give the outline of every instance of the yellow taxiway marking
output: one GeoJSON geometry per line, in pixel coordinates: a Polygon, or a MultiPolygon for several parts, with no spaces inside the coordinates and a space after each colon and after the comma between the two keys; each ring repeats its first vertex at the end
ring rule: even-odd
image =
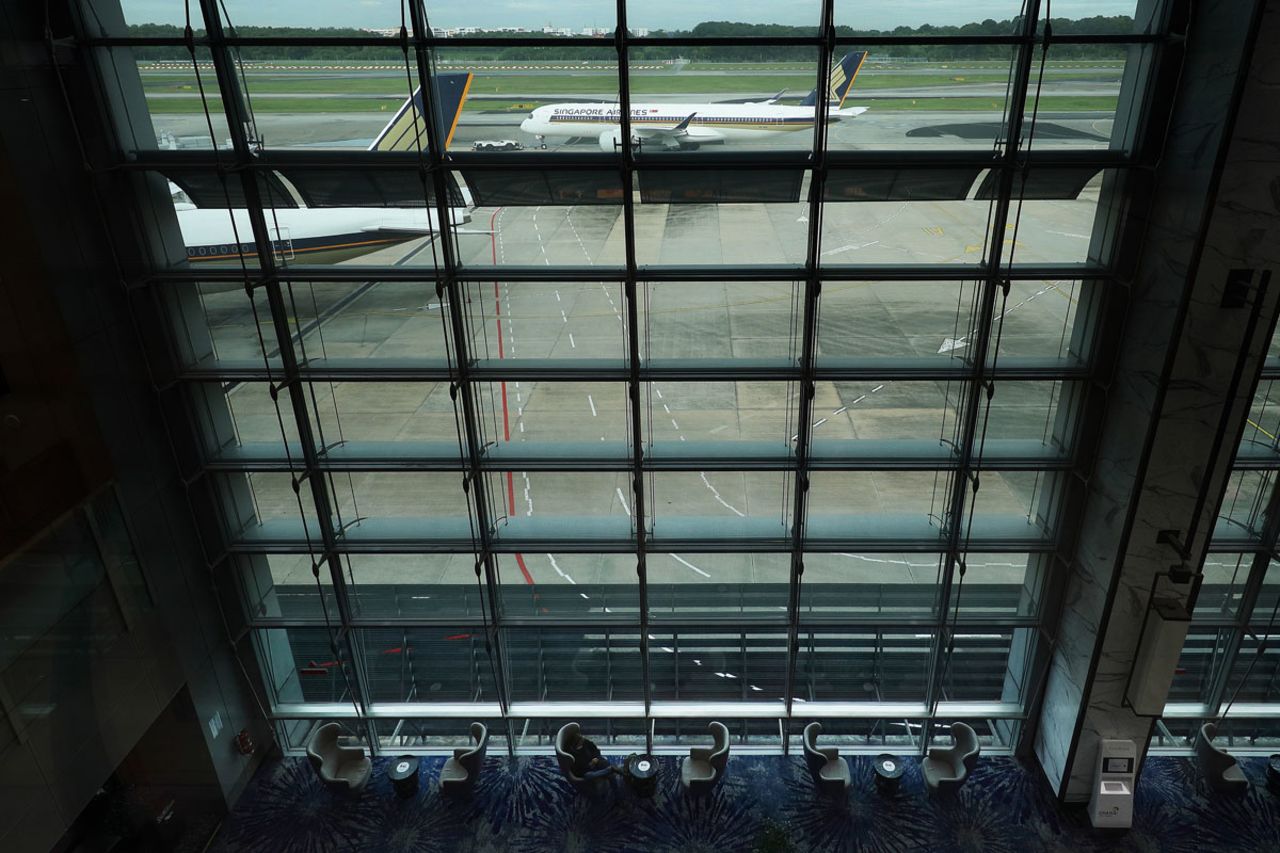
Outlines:
{"type": "Polygon", "coordinates": [[[1262,427],[1253,420],[1251,419],[1247,419],[1247,423],[1270,439],[1274,441],[1276,440],[1276,436],[1262,427]]]}

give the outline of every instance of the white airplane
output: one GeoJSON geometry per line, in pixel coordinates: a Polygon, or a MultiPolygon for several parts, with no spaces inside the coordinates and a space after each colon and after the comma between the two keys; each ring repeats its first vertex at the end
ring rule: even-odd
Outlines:
{"type": "MultiPolygon", "coordinates": [[[[425,207],[307,207],[296,193],[289,201],[298,207],[275,206],[265,212],[274,254],[282,261],[297,260],[309,263],[332,263],[353,258],[440,231],[436,211],[425,207]]],[[[254,258],[258,254],[247,209],[228,210],[224,207],[199,207],[185,188],[171,181],[170,191],[190,263],[225,263],[254,258]]],[[[420,90],[415,90],[369,146],[370,151],[413,150],[426,139],[420,90]]],[[[471,73],[438,75],[437,101],[450,124],[441,127],[446,149],[454,135],[472,77],[471,73]]],[[[452,226],[472,221],[467,207],[451,207],[449,218],[452,226]]],[[[282,185],[290,186],[286,178],[276,175],[282,185]]],[[[465,204],[470,202],[464,189],[460,193],[465,204]]],[[[456,233],[490,233],[478,231],[456,231],[456,233]]]]}
{"type": "MultiPolygon", "coordinates": [[[[653,140],[665,148],[697,149],[700,145],[771,138],[780,132],[792,132],[813,128],[818,94],[815,87],[796,107],[776,104],[782,93],[764,102],[746,103],[668,104],[639,103],[630,105],[630,117],[633,142],[640,144],[653,140]]],[[[545,149],[547,138],[569,138],[597,136],[602,149],[612,152],[621,141],[620,108],[617,104],[585,103],[556,103],[537,108],[521,124],[521,130],[536,137],[545,149]]],[[[844,108],[844,102],[867,55],[864,50],[845,55],[832,71],[827,108],[828,121],[854,117],[866,111],[865,107],[844,108]]]]}

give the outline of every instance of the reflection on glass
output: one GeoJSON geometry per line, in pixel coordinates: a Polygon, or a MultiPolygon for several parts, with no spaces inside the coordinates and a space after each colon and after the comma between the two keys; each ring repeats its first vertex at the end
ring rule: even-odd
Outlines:
{"type": "Polygon", "coordinates": [[[953,635],[954,644],[944,651],[942,701],[1002,701],[1019,702],[1019,683],[1026,665],[1024,645],[1029,641],[1028,632],[982,632],[960,631],[953,635]]]}
{"type": "Polygon", "coordinates": [[[521,553],[495,555],[502,588],[502,612],[506,617],[554,620],[590,617],[638,616],[639,600],[635,554],[521,553]]]}
{"type": "Polygon", "coordinates": [[[1059,474],[1051,471],[1022,472],[1004,471],[983,471],[980,475],[980,489],[970,497],[967,516],[974,536],[1008,536],[1022,538],[1041,538],[1054,529],[1057,518],[1057,501],[1059,494],[1056,484],[1059,474]]]}
{"type": "MultiPolygon", "coordinates": [[[[901,357],[928,357],[944,364],[964,358],[969,343],[967,335],[974,301],[979,291],[977,282],[831,282],[823,283],[818,328],[818,364],[823,365],[834,359],[856,359],[860,362],[901,357]]],[[[824,253],[824,258],[840,264],[839,253],[824,253]]]]}
{"type": "Polygon", "coordinates": [[[1262,454],[1275,450],[1280,443],[1280,398],[1280,385],[1274,379],[1263,379],[1259,384],[1252,400],[1241,442],[1241,453],[1262,454]]]}
{"type": "MultiPolygon", "coordinates": [[[[352,451],[355,446],[375,441],[374,451],[387,452],[387,442],[422,444],[426,442],[442,443],[457,457],[456,427],[453,403],[446,383],[416,383],[329,382],[311,383],[307,397],[312,429],[317,448],[323,453],[352,451]]],[[[401,453],[412,452],[401,447],[401,453]]]]}
{"type": "Polygon", "coordinates": [[[938,586],[945,563],[943,556],[934,554],[872,553],[811,553],[804,556],[804,574],[801,589],[801,613],[821,615],[835,613],[875,620],[930,616],[937,612],[938,586]]]}
{"type": "Polygon", "coordinates": [[[746,613],[785,616],[788,601],[791,558],[786,554],[649,554],[646,560],[649,608],[654,618],[714,618],[746,613]]]}
{"type": "Polygon", "coordinates": [[[509,660],[510,697],[512,701],[549,702],[594,701],[635,701],[643,698],[639,636],[633,632],[607,630],[586,632],[566,628],[548,629],[509,629],[503,633],[503,641],[509,660]]]}
{"type": "Polygon", "coordinates": [[[295,490],[293,475],[281,472],[215,474],[213,480],[220,498],[227,530],[233,540],[241,536],[283,533],[291,539],[303,540],[302,518],[314,525],[315,505],[310,491],[302,483],[300,490],[295,490]]]}
{"type": "Polygon", "coordinates": [[[375,628],[359,629],[355,638],[362,655],[368,688],[370,702],[496,702],[494,679],[495,668],[491,667],[483,629],[476,626],[459,627],[375,628]]]}
{"type": "Polygon", "coordinates": [[[459,520],[464,522],[461,529],[466,530],[465,521],[471,507],[462,487],[462,474],[452,472],[427,472],[389,471],[333,474],[328,477],[335,529],[354,535],[370,523],[394,518],[425,521],[459,520]]]}
{"type": "Polygon", "coordinates": [[[278,704],[317,703],[350,703],[353,699],[348,686],[352,677],[345,642],[336,643],[337,655],[330,631],[322,627],[259,628],[253,632],[270,697],[278,704]]]}
{"type": "Polygon", "coordinates": [[[1198,619],[1228,618],[1237,611],[1255,559],[1252,554],[1228,554],[1210,553],[1206,556],[1202,571],[1203,578],[1195,604],[1194,617],[1198,619]]]}
{"type": "Polygon", "coordinates": [[[878,702],[924,702],[929,664],[933,654],[934,637],[933,633],[825,633],[801,631],[799,646],[796,697],[809,701],[878,702]]]}
{"type": "Polygon", "coordinates": [[[280,360],[265,289],[259,288],[254,291],[251,302],[243,287],[233,283],[199,282],[189,285],[179,285],[164,289],[161,295],[168,312],[171,325],[170,339],[180,362],[187,367],[213,367],[219,364],[263,365],[263,344],[272,367],[279,366],[280,360]]]}
{"type": "Polygon", "coordinates": [[[1048,381],[1036,382],[997,381],[994,394],[981,403],[978,427],[980,436],[984,436],[987,443],[984,450],[994,455],[1004,452],[1030,453],[1048,449],[1061,453],[1071,448],[1074,435],[1072,420],[1076,407],[1068,404],[1078,389],[1076,383],[1048,381]],[[1017,442],[1001,446],[996,442],[1017,442]]]}
{"type": "Polygon", "coordinates": [[[652,363],[668,359],[785,359],[794,365],[799,358],[795,339],[801,312],[802,285],[798,283],[716,282],[642,283],[641,288],[642,356],[652,363]]]}
{"type": "MultiPolygon", "coordinates": [[[[464,719],[431,716],[402,719],[376,718],[372,721],[378,740],[379,748],[392,754],[399,754],[411,749],[451,749],[470,748],[475,744],[469,729],[473,719],[470,715],[464,719]]],[[[478,720],[486,727],[488,732],[488,748],[497,751],[505,750],[507,745],[506,724],[502,719],[478,720]]],[[[433,710],[428,708],[423,713],[433,710]]]]}
{"type": "MultiPolygon", "coordinates": [[[[483,438],[486,442],[509,443],[586,442],[611,444],[625,441],[629,433],[627,394],[626,384],[619,382],[557,382],[515,379],[477,385],[475,397],[484,417],[483,438]]],[[[522,447],[504,448],[518,454],[522,447]]]]}
{"type": "MultiPolygon", "coordinates": [[[[873,719],[821,718],[817,720],[822,726],[818,743],[819,747],[834,746],[846,750],[874,751],[878,752],[888,750],[906,754],[919,751],[919,742],[924,723],[924,719],[873,719]]],[[[803,753],[803,727],[811,721],[807,719],[793,722],[790,738],[790,747],[794,754],[803,753]]]]}
{"type": "MultiPolygon", "coordinates": [[[[1098,283],[1078,280],[1044,279],[1046,280],[1011,281],[1008,297],[998,296],[995,305],[992,340],[989,350],[992,358],[1049,359],[1084,362],[1090,353],[1086,324],[1080,323],[1080,302],[1089,298],[1098,283]]],[[[967,335],[955,341],[961,353],[968,348],[970,341],[967,335]]]]}
{"type": "Polygon", "coordinates": [[[1269,471],[1234,470],[1230,474],[1223,500],[1218,512],[1217,535],[1232,538],[1251,538],[1260,534],[1265,514],[1266,505],[1274,484],[1274,473],[1269,471]]]}
{"type": "Polygon", "coordinates": [[[857,528],[869,533],[879,530],[888,535],[926,535],[939,529],[948,504],[949,476],[947,472],[887,471],[815,471],[811,477],[808,501],[808,529],[812,535],[828,529],[847,532],[857,528]]]}
{"type": "Polygon", "coordinates": [[[796,265],[805,261],[808,203],[642,204],[636,207],[636,250],[638,263],[664,265],[796,265]]]}
{"type": "MultiPolygon", "coordinates": [[[[465,310],[469,335],[468,348],[473,358],[488,360],[544,358],[567,359],[621,359],[626,357],[624,298],[622,285],[615,283],[591,282],[567,282],[552,284],[525,282],[478,282],[465,284],[465,310]]],[[[585,209],[573,215],[581,218],[585,209]]]]}
{"type": "Polygon", "coordinates": [[[792,435],[797,392],[791,382],[667,382],[647,382],[641,392],[647,445],[661,445],[665,454],[706,453],[706,441],[721,444],[732,442],[758,442],[763,450],[778,454],[786,452],[792,435]]]}
{"type": "Polygon", "coordinates": [[[917,442],[940,448],[938,453],[944,456],[950,452],[944,443],[951,439],[957,423],[957,410],[963,400],[965,382],[866,381],[818,382],[813,405],[814,419],[811,434],[815,453],[825,455],[858,452],[852,441],[883,440],[917,442]]]}
{"type": "Polygon", "coordinates": [[[1230,630],[1193,629],[1188,634],[1175,670],[1171,688],[1167,699],[1168,703],[1208,702],[1229,638],[1230,630]]]}
{"type": "Polygon", "coordinates": [[[217,383],[210,382],[188,384],[187,390],[207,454],[211,458],[227,452],[234,457],[236,449],[244,448],[256,456],[266,455],[282,459],[286,457],[285,443],[288,442],[292,453],[299,453],[296,424],[287,400],[278,403],[271,398],[269,384],[264,382],[239,382],[217,383]]]}
{"type": "Polygon", "coordinates": [[[657,633],[649,639],[650,667],[653,699],[657,701],[776,701],[784,698],[787,648],[785,633],[750,632],[746,633],[657,633]]]}
{"type": "Polygon", "coordinates": [[[701,535],[724,534],[729,530],[742,529],[740,522],[770,522],[780,526],[792,515],[791,475],[781,472],[759,471],[716,471],[694,472],[677,471],[653,473],[649,479],[653,523],[674,522],[680,525],[693,524],[706,525],[701,535]]]}

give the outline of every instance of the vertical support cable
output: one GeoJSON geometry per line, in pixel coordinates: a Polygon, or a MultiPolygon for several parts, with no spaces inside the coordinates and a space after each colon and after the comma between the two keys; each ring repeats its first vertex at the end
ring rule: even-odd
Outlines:
{"type": "MultiPolygon", "coordinates": [[[[941,683],[954,641],[947,624],[957,564],[964,573],[964,564],[959,555],[967,493],[971,487],[976,494],[978,481],[974,460],[974,445],[981,395],[986,384],[986,367],[997,293],[1009,284],[1002,274],[1001,261],[1014,179],[1022,162],[1019,151],[1026,96],[1036,40],[1039,0],[1025,0],[1024,12],[1014,79],[1008,95],[1009,118],[1004,150],[1000,164],[999,182],[988,234],[988,256],[984,259],[985,273],[971,351],[971,371],[965,391],[965,405],[959,416],[959,458],[949,500],[945,532],[945,568],[939,597],[934,645],[925,703],[932,717],[941,698],[941,683]]],[[[929,739],[922,736],[922,750],[929,739]]]]}
{"type": "MultiPolygon", "coordinates": [[[[225,41],[216,0],[200,0],[213,63],[221,94],[236,165],[241,181],[259,265],[258,281],[245,283],[248,290],[262,288],[266,293],[284,377],[283,387],[287,389],[303,457],[303,477],[308,485],[316,513],[322,548],[321,559],[328,567],[340,622],[339,632],[329,634],[336,653],[339,639],[345,642],[350,660],[355,661],[354,648],[351,643],[351,612],[336,546],[329,497],[323,477],[319,476],[316,448],[288,321],[288,314],[276,272],[273,241],[266,223],[258,181],[257,166],[245,132],[247,117],[235,75],[233,61],[225,41]]],[[[355,666],[341,666],[345,678],[355,669],[356,683],[350,686],[351,700],[360,718],[366,718],[366,685],[355,666]]]]}
{"type": "Polygon", "coordinates": [[[813,403],[815,392],[814,365],[816,354],[817,315],[821,286],[819,269],[821,228],[827,157],[828,97],[830,88],[830,72],[835,47],[834,0],[824,0],[820,29],[822,43],[819,50],[813,145],[813,168],[810,187],[800,363],[800,391],[798,405],[794,467],[796,475],[792,506],[786,669],[784,691],[786,717],[790,718],[793,706],[795,674],[798,656],[800,587],[803,570],[804,527],[809,486],[809,445],[811,440],[813,403]]]}
{"type": "Polygon", "coordinates": [[[509,715],[505,669],[500,640],[500,609],[497,603],[498,588],[492,542],[493,534],[480,455],[482,445],[465,331],[465,321],[459,287],[448,183],[452,178],[444,167],[446,156],[434,119],[435,107],[431,82],[433,78],[427,44],[431,34],[422,0],[406,0],[410,12],[414,53],[423,107],[422,119],[427,139],[427,151],[418,146],[420,177],[429,196],[433,192],[439,230],[437,242],[441,250],[444,271],[437,270],[437,287],[442,295],[446,294],[454,348],[452,380],[463,415],[467,471],[465,481],[474,507],[475,530],[488,592],[488,625],[487,648],[494,669],[495,689],[503,716],[509,715]],[[429,161],[423,164],[424,153],[429,161]],[[432,182],[428,192],[427,180],[432,182]]]}
{"type": "MultiPolygon", "coordinates": [[[[643,447],[638,308],[634,197],[634,155],[631,138],[627,12],[627,0],[617,0],[615,41],[618,57],[618,69],[621,145],[620,177],[622,182],[625,252],[625,272],[624,293],[627,313],[628,391],[632,446],[632,505],[634,514],[639,613],[639,637],[646,725],[649,720],[651,704],[649,645],[649,611],[647,581],[647,526],[643,471],[643,447]]],[[[652,751],[652,727],[647,725],[647,750],[652,751]]]]}

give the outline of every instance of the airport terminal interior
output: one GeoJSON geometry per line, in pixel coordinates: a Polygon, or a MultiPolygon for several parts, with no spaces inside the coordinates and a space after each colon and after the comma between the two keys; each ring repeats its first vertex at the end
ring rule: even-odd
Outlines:
{"type": "Polygon", "coordinates": [[[532,851],[536,852],[1280,851],[1280,277],[1280,3],[1275,0],[748,0],[362,0],[1,0],[0,177],[5,264],[0,265],[0,850],[25,851],[532,851]]]}

